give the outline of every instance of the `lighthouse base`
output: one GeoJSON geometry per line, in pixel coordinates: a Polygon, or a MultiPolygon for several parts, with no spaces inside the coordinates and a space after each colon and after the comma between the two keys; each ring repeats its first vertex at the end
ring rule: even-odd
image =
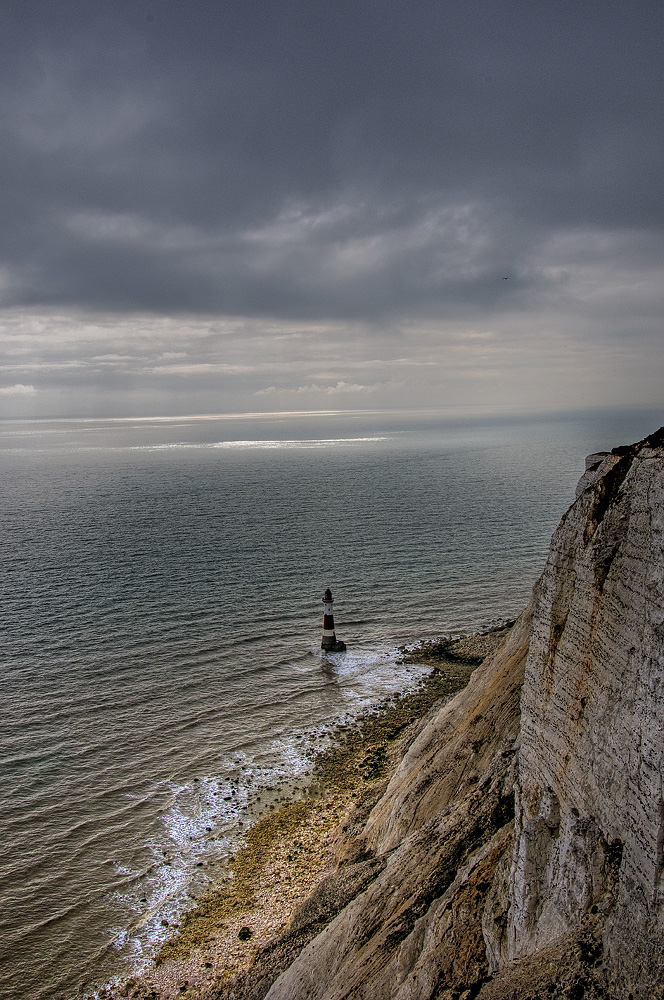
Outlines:
{"type": "Polygon", "coordinates": [[[333,652],[342,652],[346,650],[346,646],[344,642],[338,639],[334,636],[323,636],[321,644],[321,648],[326,651],[333,652]]]}

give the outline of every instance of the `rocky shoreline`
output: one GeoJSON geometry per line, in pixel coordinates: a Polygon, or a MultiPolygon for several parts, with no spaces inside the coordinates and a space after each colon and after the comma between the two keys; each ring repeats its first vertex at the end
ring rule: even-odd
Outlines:
{"type": "Polygon", "coordinates": [[[311,782],[304,795],[289,801],[257,822],[247,833],[242,846],[230,860],[226,879],[206,892],[181,921],[176,934],[160,949],[151,968],[119,987],[102,990],[99,997],[168,1000],[177,997],[226,1000],[264,996],[268,986],[314,936],[373,878],[382,863],[371,857],[362,858],[363,849],[352,844],[401,759],[432,713],[466,685],[473,670],[502,643],[513,623],[507,621],[475,635],[427,640],[401,650],[404,660],[432,666],[419,688],[391,700],[336,730],[329,748],[316,755],[311,782]],[[313,905],[309,898],[315,887],[326,886],[313,905]]]}

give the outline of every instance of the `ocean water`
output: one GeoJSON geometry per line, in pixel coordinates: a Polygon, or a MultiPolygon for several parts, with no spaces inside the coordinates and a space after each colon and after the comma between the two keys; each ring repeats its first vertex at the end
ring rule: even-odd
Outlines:
{"type": "Polygon", "coordinates": [[[574,495],[586,452],[644,435],[655,426],[610,427],[585,420],[528,426],[353,426],[337,422],[231,424],[209,421],[42,421],[4,424],[0,429],[1,659],[0,740],[0,996],[25,1000],[69,1000],[142,967],[182,912],[215,876],[245,828],[285,791],[305,784],[312,756],[335,724],[418,682],[422,668],[400,664],[397,646],[428,636],[475,629],[520,613],[542,568],[552,530],[574,495]],[[334,590],[336,634],[348,644],[346,654],[321,655],[322,593],[328,585],[334,590]]]}

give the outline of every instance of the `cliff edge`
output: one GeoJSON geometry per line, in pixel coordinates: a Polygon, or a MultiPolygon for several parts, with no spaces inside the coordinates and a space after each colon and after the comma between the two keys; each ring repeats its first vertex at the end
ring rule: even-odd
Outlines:
{"type": "Polygon", "coordinates": [[[501,648],[473,674],[467,688],[432,716],[409,748],[362,828],[339,846],[339,871],[373,859],[375,875],[274,981],[253,994],[271,1000],[485,1000],[602,997],[626,1000],[664,998],[664,429],[636,445],[593,457],[574,502],[553,537],[548,560],[530,603],[501,648]]]}

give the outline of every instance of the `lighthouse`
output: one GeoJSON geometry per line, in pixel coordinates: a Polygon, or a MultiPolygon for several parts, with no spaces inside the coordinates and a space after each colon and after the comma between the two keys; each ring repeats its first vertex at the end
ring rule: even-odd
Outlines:
{"type": "Polygon", "coordinates": [[[324,651],[337,652],[345,651],[346,647],[344,643],[336,638],[333,614],[333,598],[330,588],[327,588],[322,599],[324,607],[323,628],[321,647],[324,651]]]}

